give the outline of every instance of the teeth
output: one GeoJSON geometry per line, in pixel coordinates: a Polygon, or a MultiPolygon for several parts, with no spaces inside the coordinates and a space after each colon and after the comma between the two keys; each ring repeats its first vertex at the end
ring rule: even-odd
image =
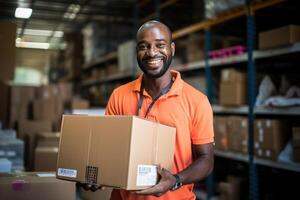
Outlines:
{"type": "Polygon", "coordinates": [[[150,64],[157,64],[161,62],[161,59],[157,59],[159,60],[153,60],[147,62],[150,64]]]}

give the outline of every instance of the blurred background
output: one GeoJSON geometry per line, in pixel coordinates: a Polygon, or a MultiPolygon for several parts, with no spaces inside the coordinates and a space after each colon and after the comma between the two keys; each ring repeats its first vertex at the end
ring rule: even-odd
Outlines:
{"type": "MultiPolygon", "coordinates": [[[[116,87],[133,80],[141,73],[137,66],[135,54],[135,34],[141,24],[152,19],[159,20],[171,28],[176,48],[171,67],[180,72],[184,80],[207,95],[213,107],[215,132],[215,168],[211,176],[195,185],[194,191],[198,199],[223,199],[227,200],[248,199],[282,199],[297,198],[297,191],[300,178],[300,67],[300,34],[299,1],[292,0],[129,0],[0,0],[0,172],[20,173],[27,171],[55,171],[62,114],[80,114],[103,115],[109,96],[116,87]]],[[[77,190],[77,199],[107,199],[110,191],[91,193],[77,190]]]]}

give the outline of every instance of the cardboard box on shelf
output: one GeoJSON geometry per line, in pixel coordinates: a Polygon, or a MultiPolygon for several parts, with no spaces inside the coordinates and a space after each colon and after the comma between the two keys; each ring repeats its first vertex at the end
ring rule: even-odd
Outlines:
{"type": "Polygon", "coordinates": [[[60,180],[55,178],[55,174],[52,172],[43,173],[35,172],[26,172],[28,173],[22,172],[24,173],[10,173],[8,174],[4,173],[0,175],[0,199],[19,200],[19,199],[26,200],[38,199],[49,200],[54,200],[52,199],[61,200],[75,200],[76,196],[75,183],[67,181],[60,180]]]}
{"type": "Polygon", "coordinates": [[[33,119],[36,120],[49,120],[55,122],[61,120],[61,117],[63,113],[63,102],[60,96],[51,96],[51,97],[33,100],[33,119]]]}
{"type": "Polygon", "coordinates": [[[118,51],[117,49],[118,57],[118,63],[119,71],[122,72],[132,72],[136,70],[137,69],[136,52],[136,43],[134,40],[130,40],[130,41],[125,42],[118,46],[118,51]]]}
{"type": "Polygon", "coordinates": [[[300,147],[295,147],[297,148],[293,148],[293,160],[296,162],[300,162],[300,147]]]}
{"type": "Polygon", "coordinates": [[[23,139],[25,142],[25,163],[27,170],[31,170],[33,167],[33,162],[35,143],[35,137],[38,133],[47,132],[51,132],[52,130],[52,122],[50,121],[29,121],[25,120],[19,122],[19,128],[18,126],[19,133],[19,137],[23,139]]]}
{"type": "Polygon", "coordinates": [[[71,101],[73,94],[73,87],[72,83],[65,83],[61,82],[57,84],[58,89],[59,93],[59,97],[60,95],[62,102],[63,100],[63,103],[71,101]]]}
{"type": "Polygon", "coordinates": [[[293,136],[292,134],[292,142],[294,149],[295,147],[300,148],[300,127],[293,127],[292,132],[293,136]]]}
{"type": "Polygon", "coordinates": [[[234,69],[225,69],[221,72],[220,93],[220,104],[223,105],[236,106],[240,105],[244,105],[246,104],[247,92],[247,85],[246,74],[238,71],[234,69]]]}
{"type": "Polygon", "coordinates": [[[278,47],[292,44],[300,41],[300,26],[298,25],[287,25],[289,26],[285,26],[267,31],[259,33],[259,49],[264,49],[278,47]]]}
{"type": "Polygon", "coordinates": [[[214,122],[215,140],[215,144],[217,149],[222,150],[228,150],[228,132],[227,121],[228,117],[220,116],[215,116],[214,118],[214,122]]]}
{"type": "Polygon", "coordinates": [[[57,177],[63,179],[85,183],[95,184],[120,188],[128,190],[136,190],[146,188],[156,184],[157,178],[156,165],[161,164],[167,169],[173,171],[173,165],[176,129],[171,127],[150,121],[134,116],[96,116],[74,115],[65,115],[62,122],[61,135],[58,160],[57,177]]]}
{"type": "Polygon", "coordinates": [[[41,133],[37,134],[36,139],[36,147],[58,147],[59,145],[60,132],[43,132],[45,133],[41,133]]]}
{"type": "Polygon", "coordinates": [[[246,95],[246,82],[242,82],[230,83],[229,84],[221,82],[220,87],[220,105],[231,106],[238,106],[245,105],[247,96],[246,95]]]}
{"type": "Polygon", "coordinates": [[[90,105],[88,100],[80,99],[72,99],[71,104],[71,108],[72,110],[77,109],[87,109],[91,106],[90,105]]]}
{"type": "Polygon", "coordinates": [[[109,75],[107,76],[117,74],[119,73],[119,68],[117,64],[111,64],[107,66],[106,66],[105,70],[106,68],[106,75],[109,75]]]}
{"type": "Polygon", "coordinates": [[[37,147],[35,148],[34,163],[34,171],[55,171],[57,166],[58,147],[37,147]]]}
{"type": "Polygon", "coordinates": [[[258,142],[260,147],[264,149],[270,149],[278,151],[282,150],[282,149],[286,143],[288,138],[290,134],[287,127],[286,121],[273,119],[257,119],[255,120],[254,133],[254,138],[256,142],[258,142]]]}
{"type": "Polygon", "coordinates": [[[286,121],[282,120],[270,119],[257,119],[255,120],[254,131],[254,146],[256,150],[257,156],[265,158],[269,158],[275,160],[276,160],[278,155],[280,152],[284,147],[290,135],[288,127],[286,121]]]}
{"type": "Polygon", "coordinates": [[[228,131],[228,146],[229,150],[230,150],[242,153],[247,153],[248,151],[248,126],[247,119],[246,117],[230,116],[232,117],[228,117],[227,123],[228,131]]]}
{"type": "Polygon", "coordinates": [[[16,52],[15,41],[16,37],[17,25],[16,23],[0,21],[0,42],[1,46],[0,51],[0,58],[1,62],[0,67],[0,82],[2,81],[6,82],[14,79],[15,68],[16,62],[16,52]]]}

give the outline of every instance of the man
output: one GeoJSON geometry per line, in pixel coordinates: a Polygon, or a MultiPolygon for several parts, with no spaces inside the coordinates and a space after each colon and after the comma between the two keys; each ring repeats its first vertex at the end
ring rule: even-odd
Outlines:
{"type": "Polygon", "coordinates": [[[171,126],[176,127],[176,142],[174,160],[174,167],[173,171],[169,171],[160,166],[157,168],[161,178],[158,184],[150,188],[141,191],[133,192],[122,190],[114,190],[111,199],[134,200],[150,200],[154,199],[171,200],[191,200],[196,198],[192,191],[193,187],[193,183],[200,181],[209,175],[213,168],[213,116],[211,107],[206,96],[183,81],[180,76],[180,73],[170,69],[169,67],[175,52],[175,45],[172,41],[172,36],[171,32],[167,26],[157,21],[148,21],[139,28],[136,38],[137,42],[136,48],[138,65],[144,73],[138,79],[124,85],[114,90],[107,105],[106,112],[107,115],[135,115],[164,124],[171,126]]]}

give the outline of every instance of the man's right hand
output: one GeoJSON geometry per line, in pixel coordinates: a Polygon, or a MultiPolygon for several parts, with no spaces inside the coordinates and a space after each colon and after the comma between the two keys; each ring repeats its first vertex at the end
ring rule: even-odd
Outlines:
{"type": "Polygon", "coordinates": [[[89,191],[89,190],[93,192],[97,191],[99,189],[104,189],[104,187],[102,186],[98,186],[85,183],[78,183],[77,181],[76,186],[82,187],[84,190],[89,191]]]}

